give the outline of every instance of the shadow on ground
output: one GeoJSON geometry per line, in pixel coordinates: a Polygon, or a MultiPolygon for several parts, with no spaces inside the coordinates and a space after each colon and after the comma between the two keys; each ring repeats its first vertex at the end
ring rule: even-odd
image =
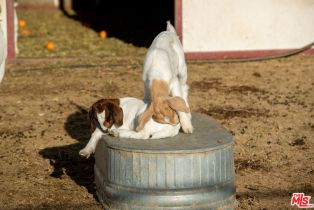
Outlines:
{"type": "Polygon", "coordinates": [[[141,46],[148,47],[156,35],[160,32],[166,29],[166,21],[170,20],[172,24],[174,20],[174,1],[165,0],[153,1],[155,2],[141,0],[137,1],[113,1],[115,0],[107,1],[98,1],[72,0],[72,6],[68,6],[67,0],[60,0],[60,9],[71,18],[81,22],[84,25],[93,29],[98,32],[102,30],[106,30],[109,37],[115,37],[128,43],[131,43],[136,46],[141,46]]]}
{"type": "Polygon", "coordinates": [[[77,140],[79,143],[57,147],[51,147],[43,149],[39,153],[42,157],[49,160],[51,165],[53,166],[54,170],[50,175],[52,177],[62,179],[62,176],[66,174],[74,180],[78,185],[86,187],[88,191],[95,196],[94,181],[94,173],[93,169],[94,163],[94,158],[92,157],[88,159],[83,158],[79,156],[79,150],[83,148],[88,140],[90,136],[90,132],[88,123],[87,118],[87,113],[84,109],[80,109],[68,117],[64,125],[67,132],[72,138],[77,140]]]}

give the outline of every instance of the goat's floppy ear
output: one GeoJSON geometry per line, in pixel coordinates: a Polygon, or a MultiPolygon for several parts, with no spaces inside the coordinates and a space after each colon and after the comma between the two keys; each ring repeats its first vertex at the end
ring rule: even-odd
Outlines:
{"type": "Polygon", "coordinates": [[[138,126],[136,127],[136,131],[138,132],[142,130],[147,122],[151,119],[153,115],[153,111],[152,107],[153,105],[151,104],[143,113],[139,115],[138,120],[138,126]]]}
{"type": "Polygon", "coordinates": [[[90,126],[90,130],[92,134],[94,132],[96,128],[95,122],[94,118],[95,120],[95,111],[93,106],[89,109],[88,114],[90,126]]]}
{"type": "Polygon", "coordinates": [[[114,103],[109,103],[108,108],[112,118],[114,124],[118,127],[122,126],[123,124],[123,112],[122,108],[118,105],[114,103]]]}
{"type": "Polygon", "coordinates": [[[188,113],[190,112],[189,106],[188,108],[185,102],[181,97],[175,96],[176,97],[172,97],[168,99],[167,99],[169,106],[173,109],[177,111],[188,113]]]}

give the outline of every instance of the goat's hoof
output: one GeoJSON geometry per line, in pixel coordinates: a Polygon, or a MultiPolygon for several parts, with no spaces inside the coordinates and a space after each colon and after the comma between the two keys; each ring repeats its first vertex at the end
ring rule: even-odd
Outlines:
{"type": "Polygon", "coordinates": [[[194,128],[193,127],[192,125],[187,125],[189,126],[182,126],[182,128],[183,132],[189,134],[193,133],[194,128]]]}
{"type": "Polygon", "coordinates": [[[79,154],[80,156],[85,157],[88,159],[90,156],[92,152],[85,148],[81,150],[80,149],[79,154]]]}

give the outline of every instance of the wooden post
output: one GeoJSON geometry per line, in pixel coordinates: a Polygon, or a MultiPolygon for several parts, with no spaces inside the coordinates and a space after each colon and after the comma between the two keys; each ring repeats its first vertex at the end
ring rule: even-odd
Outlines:
{"type": "Polygon", "coordinates": [[[14,59],[16,55],[15,54],[15,50],[14,29],[14,0],[6,0],[7,14],[7,59],[14,59]]]}

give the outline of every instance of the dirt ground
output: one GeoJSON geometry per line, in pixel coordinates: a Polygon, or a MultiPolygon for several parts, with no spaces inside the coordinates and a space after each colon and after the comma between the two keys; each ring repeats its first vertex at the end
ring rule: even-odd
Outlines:
{"type": "MultiPolygon", "coordinates": [[[[32,34],[20,36],[19,44],[20,52],[18,59],[8,63],[5,77],[0,87],[0,209],[102,209],[94,196],[93,173],[93,158],[87,160],[78,156],[78,152],[87,142],[90,136],[85,108],[101,97],[107,98],[127,96],[143,97],[143,85],[141,79],[142,64],[146,48],[138,48],[114,38],[100,40],[95,31],[55,10],[18,10],[19,17],[26,20],[32,34]],[[57,47],[54,52],[48,52],[43,46],[48,39],[54,41],[57,47]]],[[[239,209],[289,209],[292,192],[302,192],[314,197],[314,90],[314,56],[298,55],[290,58],[260,62],[238,63],[188,63],[188,82],[190,86],[189,98],[192,111],[205,113],[215,118],[234,135],[235,143],[234,147],[237,197],[239,209]]]]}

